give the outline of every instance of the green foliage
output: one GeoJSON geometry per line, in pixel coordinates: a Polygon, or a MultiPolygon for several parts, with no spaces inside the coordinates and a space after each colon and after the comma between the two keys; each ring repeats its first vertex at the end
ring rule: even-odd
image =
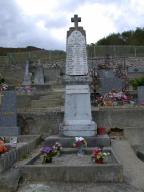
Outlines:
{"type": "Polygon", "coordinates": [[[97,45],[144,45],[144,28],[136,28],[136,30],[132,31],[134,30],[125,31],[121,33],[115,33],[108,35],[108,36],[101,39],[96,43],[94,44],[97,45]]]}
{"type": "Polygon", "coordinates": [[[134,87],[132,88],[137,89],[138,86],[140,86],[144,85],[144,77],[140,77],[142,78],[137,78],[130,81],[130,84],[134,87]]]}

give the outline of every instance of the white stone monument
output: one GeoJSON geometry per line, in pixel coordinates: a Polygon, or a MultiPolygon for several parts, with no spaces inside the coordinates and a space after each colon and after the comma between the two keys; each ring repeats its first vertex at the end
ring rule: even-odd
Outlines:
{"type": "Polygon", "coordinates": [[[34,79],[34,84],[37,85],[44,85],[44,74],[43,67],[40,61],[40,60],[39,58],[37,68],[35,72],[34,79]]]}
{"type": "Polygon", "coordinates": [[[63,135],[68,136],[95,136],[96,134],[96,123],[92,121],[91,109],[90,96],[90,90],[89,86],[90,80],[88,73],[87,55],[86,48],[86,37],[85,32],[82,27],[78,27],[78,22],[81,21],[81,17],[80,19],[76,14],[73,19],[72,17],[72,22],[74,22],[75,26],[71,28],[70,29],[67,33],[67,40],[66,51],[67,55],[66,60],[66,75],[65,79],[66,83],[65,94],[64,119],[63,131],[63,135]]]}
{"type": "Polygon", "coordinates": [[[27,86],[32,84],[31,81],[31,74],[29,72],[29,61],[27,61],[25,67],[24,79],[23,80],[22,85],[27,86]]]}

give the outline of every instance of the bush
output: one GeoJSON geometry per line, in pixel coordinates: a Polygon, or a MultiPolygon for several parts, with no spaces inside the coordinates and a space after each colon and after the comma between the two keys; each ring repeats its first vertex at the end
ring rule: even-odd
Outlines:
{"type": "Polygon", "coordinates": [[[142,78],[137,78],[130,81],[130,83],[133,87],[135,90],[136,90],[138,86],[143,86],[144,84],[144,77],[140,77],[142,78]]]}

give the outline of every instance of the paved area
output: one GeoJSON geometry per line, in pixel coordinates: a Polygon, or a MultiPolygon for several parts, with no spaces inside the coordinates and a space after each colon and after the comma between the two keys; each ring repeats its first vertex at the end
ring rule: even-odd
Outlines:
{"type": "Polygon", "coordinates": [[[28,184],[24,186],[20,186],[22,187],[17,191],[20,192],[143,192],[136,188],[126,184],[80,184],[76,183],[71,184],[59,183],[50,183],[46,185],[42,184],[28,184]]]}
{"type": "Polygon", "coordinates": [[[123,140],[113,140],[112,143],[112,147],[114,151],[118,157],[123,166],[124,172],[125,181],[130,184],[134,186],[143,190],[144,192],[144,162],[143,162],[139,159],[137,157],[134,151],[128,142],[129,141],[123,140]]]}

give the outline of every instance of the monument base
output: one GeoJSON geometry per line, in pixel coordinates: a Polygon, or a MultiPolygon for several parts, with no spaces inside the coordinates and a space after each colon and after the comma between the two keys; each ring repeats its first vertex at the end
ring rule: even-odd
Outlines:
{"type": "Polygon", "coordinates": [[[72,120],[74,121],[69,121],[64,123],[63,128],[63,135],[66,136],[87,136],[85,137],[91,136],[95,136],[97,134],[97,130],[96,123],[92,121],[82,120],[72,120]]]}

